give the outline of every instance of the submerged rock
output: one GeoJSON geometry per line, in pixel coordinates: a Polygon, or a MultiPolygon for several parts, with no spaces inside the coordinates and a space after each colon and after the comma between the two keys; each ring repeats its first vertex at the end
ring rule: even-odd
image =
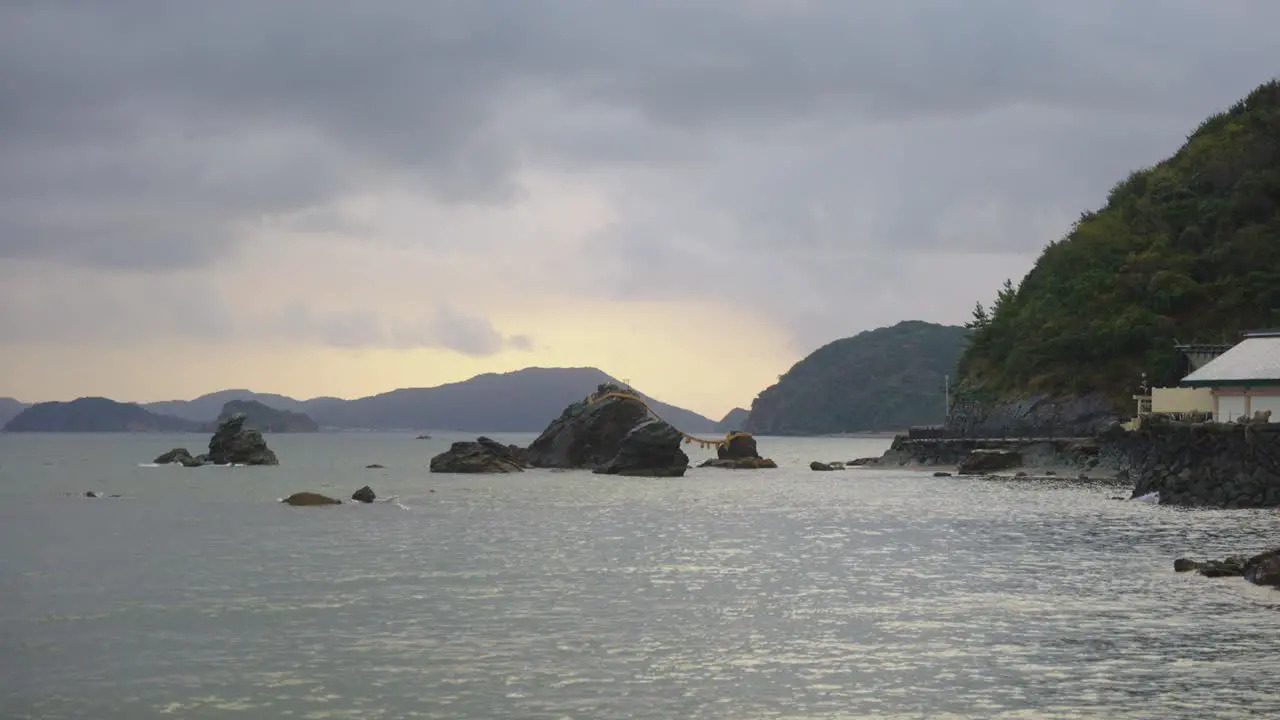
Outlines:
{"type": "Polygon", "coordinates": [[[454,442],[448,450],[433,457],[430,462],[430,472],[437,473],[477,474],[522,472],[523,468],[518,448],[503,445],[486,437],[481,437],[474,441],[464,441],[454,442]]]}
{"type": "Polygon", "coordinates": [[[688,466],[689,459],[680,447],[685,436],[665,421],[653,418],[637,424],[620,441],[617,453],[607,462],[595,470],[595,474],[605,474],[629,476],[671,477],[682,477],[688,466]]]}
{"type": "Polygon", "coordinates": [[[366,485],[353,493],[351,497],[352,500],[363,503],[372,503],[376,499],[376,495],[370,486],[366,485]]]}
{"type": "Polygon", "coordinates": [[[776,462],[770,459],[764,458],[748,458],[726,459],[715,458],[717,459],[709,459],[700,464],[699,467],[708,467],[726,469],[772,469],[777,468],[776,462]]]}
{"type": "Polygon", "coordinates": [[[1246,558],[1240,555],[1229,556],[1221,560],[1196,561],[1188,558],[1179,558],[1174,561],[1175,572],[1186,572],[1195,571],[1204,576],[1213,578],[1224,577],[1242,577],[1254,584],[1280,587],[1280,548],[1246,558]]]}
{"type": "Polygon", "coordinates": [[[234,464],[253,465],[278,465],[278,459],[274,452],[269,449],[260,432],[242,427],[246,416],[242,414],[232,416],[219,424],[209,443],[208,462],[220,465],[234,464]]]}
{"type": "Polygon", "coordinates": [[[293,506],[309,506],[338,505],[342,504],[342,501],[312,492],[299,492],[285,498],[280,502],[293,506]]]}

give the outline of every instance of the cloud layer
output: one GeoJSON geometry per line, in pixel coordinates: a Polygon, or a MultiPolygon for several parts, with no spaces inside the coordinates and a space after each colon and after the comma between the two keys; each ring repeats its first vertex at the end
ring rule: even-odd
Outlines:
{"type": "MultiPolygon", "coordinates": [[[[1280,7],[1269,1],[1166,1],[1159,10],[1098,0],[1067,3],[964,0],[876,4],[813,0],[749,0],[490,3],[447,1],[232,0],[180,5],[153,0],[89,3],[53,0],[0,4],[0,298],[6,310],[0,341],[11,347],[78,341],[88,346],[155,343],[178,337],[315,346],[450,349],[468,358],[538,350],[538,332],[579,306],[607,308],[621,323],[636,303],[669,302],[716,309],[707,321],[778,333],[786,351],[759,360],[761,369],[840,336],[908,317],[958,322],[1004,278],[1023,274],[1040,250],[1129,171],[1168,155],[1205,115],[1225,107],[1280,69],[1280,46],[1270,40],[1280,7]]],[[[725,389],[744,403],[759,388],[725,389]]],[[[18,381],[0,376],[0,394],[18,381]]]]}

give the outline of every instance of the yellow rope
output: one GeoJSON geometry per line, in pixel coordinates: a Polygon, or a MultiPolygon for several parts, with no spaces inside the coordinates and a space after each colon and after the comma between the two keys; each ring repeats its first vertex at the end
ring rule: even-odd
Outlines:
{"type": "MultiPolygon", "coordinates": [[[[684,439],[685,444],[696,444],[705,449],[709,449],[723,446],[727,447],[732,440],[739,437],[752,437],[750,433],[742,432],[729,432],[723,440],[715,440],[700,438],[678,430],[684,439]]],[[[656,418],[665,422],[643,399],[632,393],[609,392],[598,396],[589,396],[585,399],[588,405],[613,397],[626,400],[632,400],[641,404],[647,412],[656,418]]]]}

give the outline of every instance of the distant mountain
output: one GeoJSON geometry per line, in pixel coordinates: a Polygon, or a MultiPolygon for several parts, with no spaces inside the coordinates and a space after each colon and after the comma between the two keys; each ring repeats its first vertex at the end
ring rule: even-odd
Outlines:
{"type": "MultiPolygon", "coordinates": [[[[306,414],[324,428],[386,430],[435,430],[467,432],[539,432],[569,404],[583,399],[601,383],[618,381],[597,368],[531,368],[500,374],[490,373],[437,387],[401,389],[353,400],[325,397],[301,401],[286,396],[258,393],[242,389],[220,391],[188,401],[171,401],[146,404],[145,408],[195,421],[212,422],[226,403],[235,400],[254,400],[275,409],[306,414]]],[[[689,433],[714,432],[716,423],[702,415],[643,396],[654,411],[677,427],[689,433]]]]}
{"type": "Polygon", "coordinates": [[[829,343],[798,362],[772,386],[761,392],[754,402],[744,429],[757,434],[815,435],[867,431],[901,430],[913,425],[942,424],[945,412],[944,375],[953,375],[967,341],[967,329],[908,320],[890,327],[876,329],[829,343]]]}
{"type": "Polygon", "coordinates": [[[134,403],[122,403],[99,397],[86,397],[67,402],[49,402],[35,404],[23,410],[4,425],[3,432],[159,432],[196,431],[201,429],[200,424],[179,418],[152,413],[134,403]]]}
{"type": "Polygon", "coordinates": [[[1,428],[30,405],[12,398],[8,397],[0,397],[0,426],[1,428]]]}
{"type": "Polygon", "coordinates": [[[741,408],[734,408],[725,415],[715,426],[715,432],[728,433],[740,431],[745,424],[750,414],[748,410],[741,408]]]}
{"type": "Polygon", "coordinates": [[[220,415],[226,403],[234,401],[255,401],[272,409],[290,412],[306,412],[303,405],[319,406],[328,401],[339,404],[347,401],[337,398],[318,398],[304,402],[283,395],[268,393],[258,393],[245,389],[229,389],[203,395],[192,400],[176,400],[141,404],[148,411],[200,422],[211,422],[220,415]]]}
{"type": "Polygon", "coordinates": [[[245,415],[244,427],[265,432],[317,432],[320,428],[315,421],[304,413],[281,410],[270,407],[263,403],[255,400],[231,400],[224,405],[217,419],[219,423],[238,414],[245,415]]]}

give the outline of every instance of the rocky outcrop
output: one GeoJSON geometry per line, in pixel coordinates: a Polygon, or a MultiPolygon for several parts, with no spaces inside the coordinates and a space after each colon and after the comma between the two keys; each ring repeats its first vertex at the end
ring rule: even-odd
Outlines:
{"type": "Polygon", "coordinates": [[[652,418],[635,425],[619,442],[617,453],[608,461],[593,471],[597,474],[658,477],[683,477],[690,461],[681,448],[684,437],[676,428],[661,420],[652,418]]]}
{"type": "Polygon", "coordinates": [[[953,437],[980,438],[1031,437],[1035,438],[1092,436],[1125,419],[1112,401],[1102,394],[1095,393],[1077,397],[1057,398],[1046,395],[1032,395],[1011,400],[982,399],[976,393],[960,387],[946,421],[946,431],[953,437]]]}
{"type": "Polygon", "coordinates": [[[1229,556],[1221,560],[1196,561],[1188,558],[1180,558],[1174,561],[1175,572],[1188,572],[1195,571],[1207,577],[1242,577],[1254,584],[1276,587],[1280,587],[1280,549],[1275,549],[1247,558],[1241,555],[1229,556]]]}
{"type": "Polygon", "coordinates": [[[728,435],[727,442],[717,446],[717,458],[704,461],[699,467],[712,467],[724,469],[765,469],[776,468],[777,464],[771,459],[763,458],[759,455],[756,440],[751,435],[732,433],[728,435]]]}
{"type": "Polygon", "coordinates": [[[843,463],[837,462],[826,463],[817,461],[810,462],[810,469],[813,471],[832,471],[845,469],[843,463]]]}
{"type": "Polygon", "coordinates": [[[961,474],[981,474],[1016,468],[1022,465],[1022,455],[1016,451],[1007,449],[975,449],[967,454],[957,465],[957,472],[961,474]]]}
{"type": "Polygon", "coordinates": [[[278,458],[268,447],[259,431],[243,428],[245,417],[238,415],[221,421],[210,440],[208,454],[193,456],[184,448],[175,448],[155,458],[154,464],[166,464],[179,463],[186,467],[198,467],[206,464],[225,465],[278,465],[278,458]]]}
{"type": "Polygon", "coordinates": [[[241,465],[278,465],[278,459],[274,452],[269,449],[260,432],[243,427],[246,417],[242,415],[235,415],[221,422],[209,442],[209,451],[205,459],[210,463],[220,465],[234,464],[241,465]]]}
{"type": "Polygon", "coordinates": [[[875,464],[882,466],[958,466],[974,452],[998,451],[1018,455],[1022,467],[1073,467],[1088,470],[1097,468],[1104,471],[1123,470],[1124,455],[1106,439],[1094,438],[984,438],[912,438],[900,435],[896,437],[890,447],[875,464]]]}
{"type": "Polygon", "coordinates": [[[632,399],[620,397],[604,397],[612,393],[626,393],[622,387],[612,384],[601,384],[590,398],[569,405],[525,451],[525,460],[531,467],[581,469],[603,467],[618,455],[623,439],[647,418],[647,411],[644,405],[632,399]]]}
{"type": "Polygon", "coordinates": [[[282,503],[293,506],[309,506],[340,505],[343,501],[312,492],[300,492],[289,496],[281,500],[282,503]]]}
{"type": "Polygon", "coordinates": [[[366,503],[373,503],[377,496],[370,486],[366,485],[353,493],[351,499],[357,502],[366,503]]]}
{"type": "Polygon", "coordinates": [[[154,459],[153,463],[158,465],[177,464],[182,464],[186,466],[199,462],[184,448],[175,448],[162,454],[154,459]]]}
{"type": "Polygon", "coordinates": [[[1280,507],[1280,424],[1257,424],[1178,423],[1156,418],[1146,422],[1137,431],[1114,434],[1109,439],[1125,453],[1128,473],[1135,483],[1132,498],[1158,491],[1160,504],[1228,508],[1280,507]]]}
{"type": "Polygon", "coordinates": [[[482,435],[475,441],[463,441],[453,443],[448,450],[433,457],[430,462],[429,471],[435,473],[480,474],[508,473],[522,472],[524,468],[521,456],[522,451],[517,447],[504,445],[482,435]]]}

